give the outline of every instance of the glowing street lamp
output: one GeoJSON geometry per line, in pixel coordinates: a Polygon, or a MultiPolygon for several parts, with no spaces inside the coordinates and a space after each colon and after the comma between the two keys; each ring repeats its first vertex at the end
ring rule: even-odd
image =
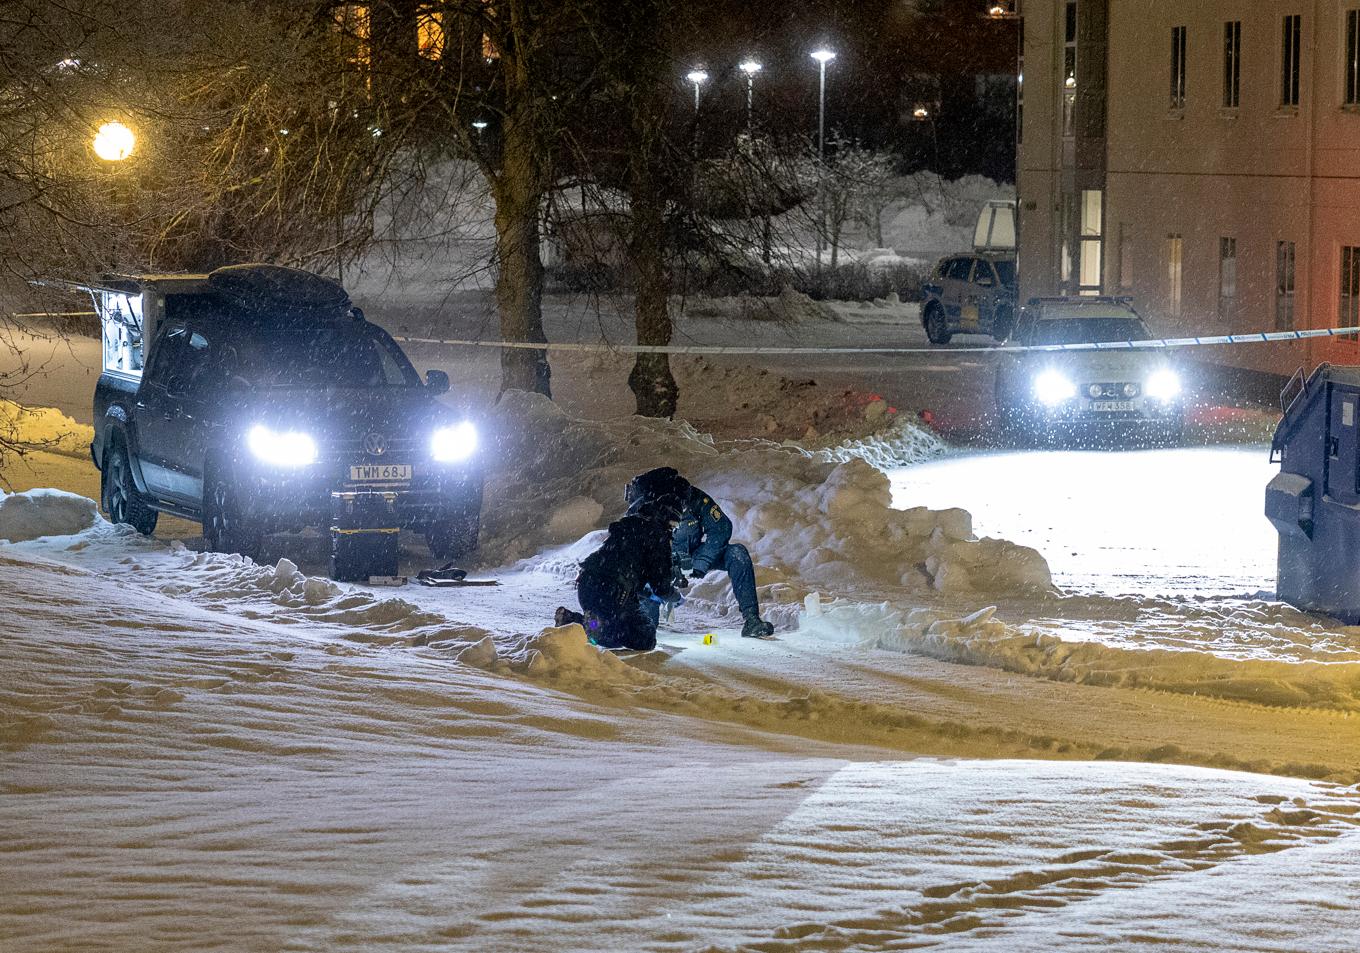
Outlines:
{"type": "Polygon", "coordinates": [[[488,121],[479,119],[472,121],[471,125],[476,131],[479,138],[488,125],[488,121]]]}
{"type": "Polygon", "coordinates": [[[137,137],[127,125],[117,121],[110,121],[101,125],[96,132],[92,142],[93,151],[102,160],[116,162],[124,160],[133,153],[137,137]]]}
{"type": "Polygon", "coordinates": [[[930,112],[928,107],[923,104],[917,104],[914,108],[912,114],[914,120],[919,121],[925,121],[930,119],[930,112]]]}
{"type": "Polygon", "coordinates": [[[816,240],[816,264],[819,274],[822,264],[825,224],[825,197],[823,188],[825,115],[826,73],[827,64],[836,57],[835,52],[825,48],[820,48],[809,54],[817,62],[819,70],[818,146],[818,190],[819,194],[818,225],[816,240]]]}
{"type": "Polygon", "coordinates": [[[701,68],[696,68],[687,74],[686,80],[694,86],[695,107],[696,115],[700,107],[700,92],[702,84],[706,82],[709,78],[708,72],[701,68]]]}
{"type": "Polygon", "coordinates": [[[762,70],[762,64],[752,58],[746,60],[739,64],[739,69],[746,74],[748,81],[748,96],[747,100],[748,124],[748,136],[751,132],[753,127],[753,87],[755,75],[762,70]]]}

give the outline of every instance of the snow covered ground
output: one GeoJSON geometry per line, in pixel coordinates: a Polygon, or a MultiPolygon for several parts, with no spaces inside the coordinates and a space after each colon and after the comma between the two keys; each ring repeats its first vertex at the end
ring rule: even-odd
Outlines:
{"type": "MultiPolygon", "coordinates": [[[[506,400],[488,419],[500,472],[487,502],[483,572],[502,584],[485,590],[369,589],[324,580],[324,539],[276,539],[265,566],[201,552],[195,525],[167,518],[152,541],[96,517],[97,475],[68,439],[6,466],[9,487],[72,490],[0,497],[0,640],[0,949],[11,950],[854,950],[938,947],[969,950],[1138,949],[1318,950],[1355,948],[1360,757],[1360,635],[1269,600],[1271,536],[1258,515],[1267,470],[1260,446],[1094,453],[959,452],[852,395],[808,448],[780,443],[837,403],[780,375],[724,366],[686,370],[715,390],[702,399],[750,404],[716,438],[687,425],[620,417],[614,364],[579,362],[567,410],[530,398],[506,400]],[[755,554],[778,642],[740,640],[722,576],[699,583],[654,653],[626,658],[595,651],[577,628],[543,628],[557,603],[571,603],[573,566],[620,507],[625,477],[660,462],[674,462],[723,502],[755,554]]],[[[89,400],[79,341],[39,379],[67,414],[10,415],[30,435],[81,434],[89,400]]],[[[429,556],[411,544],[404,569],[423,568],[429,556]]]]}

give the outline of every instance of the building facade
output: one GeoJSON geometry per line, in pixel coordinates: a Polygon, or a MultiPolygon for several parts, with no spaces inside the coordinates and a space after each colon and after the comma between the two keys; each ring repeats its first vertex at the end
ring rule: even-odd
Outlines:
{"type": "MultiPolygon", "coordinates": [[[[1360,0],[1024,0],[1023,115],[1020,132],[1021,284],[1023,294],[1129,294],[1160,334],[1179,335],[1360,326],[1360,0]]],[[[1209,360],[1280,374],[1323,361],[1360,364],[1360,338],[1212,349],[1209,360]]]]}

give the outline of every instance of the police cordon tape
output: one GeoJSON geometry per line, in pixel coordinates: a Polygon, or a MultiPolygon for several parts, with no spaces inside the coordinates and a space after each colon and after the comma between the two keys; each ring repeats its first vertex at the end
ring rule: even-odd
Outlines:
{"type": "Polygon", "coordinates": [[[400,337],[394,338],[402,343],[502,349],[522,349],[564,352],[603,352],[633,354],[649,353],[687,355],[763,355],[864,354],[929,354],[937,356],[956,354],[1091,351],[1159,350],[1179,348],[1287,342],[1330,337],[1360,336],[1360,327],[1333,328],[1130,341],[1018,346],[1004,345],[957,347],[906,347],[884,346],[862,347],[797,347],[678,345],[639,345],[596,343],[543,343],[400,337]]]}

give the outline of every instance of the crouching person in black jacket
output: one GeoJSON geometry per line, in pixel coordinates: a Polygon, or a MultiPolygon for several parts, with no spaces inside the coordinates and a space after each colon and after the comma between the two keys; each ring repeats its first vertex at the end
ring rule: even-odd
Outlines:
{"type": "Polygon", "coordinates": [[[581,614],[559,606],[555,620],[558,626],[574,623],[583,625],[591,642],[607,649],[651,650],[656,646],[657,613],[648,611],[653,603],[680,600],[673,584],[671,535],[673,527],[679,522],[682,506],[674,497],[660,497],[611,524],[603,546],[584,560],[577,584],[581,614]]]}

